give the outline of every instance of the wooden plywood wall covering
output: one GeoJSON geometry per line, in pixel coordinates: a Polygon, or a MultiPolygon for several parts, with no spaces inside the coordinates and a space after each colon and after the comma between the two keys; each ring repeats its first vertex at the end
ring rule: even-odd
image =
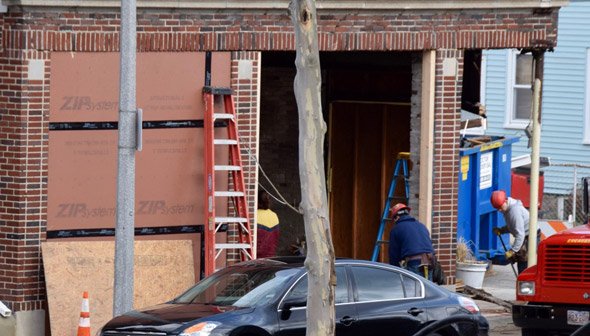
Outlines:
{"type": "MultiPolygon", "coordinates": [[[[91,335],[95,334],[98,329],[112,318],[114,275],[114,241],[79,241],[77,242],[46,242],[42,244],[42,250],[47,290],[51,331],[52,336],[75,335],[77,329],[83,292],[89,291],[91,335]]],[[[183,292],[195,282],[192,242],[187,240],[164,240],[160,241],[135,241],[135,257],[134,308],[140,308],[150,306],[170,300],[183,292]]]]}

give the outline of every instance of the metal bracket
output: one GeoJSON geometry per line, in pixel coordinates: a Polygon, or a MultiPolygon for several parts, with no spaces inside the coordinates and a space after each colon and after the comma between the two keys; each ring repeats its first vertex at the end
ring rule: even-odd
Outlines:
{"type": "Polygon", "coordinates": [[[535,39],[531,40],[531,47],[521,49],[521,54],[528,53],[528,52],[535,53],[542,52],[546,51],[553,52],[555,45],[554,41],[546,39],[535,39]]]}
{"type": "Polygon", "coordinates": [[[143,122],[143,110],[140,108],[137,109],[136,128],[136,150],[138,151],[142,151],[142,132],[143,126],[142,128],[143,122]]]}

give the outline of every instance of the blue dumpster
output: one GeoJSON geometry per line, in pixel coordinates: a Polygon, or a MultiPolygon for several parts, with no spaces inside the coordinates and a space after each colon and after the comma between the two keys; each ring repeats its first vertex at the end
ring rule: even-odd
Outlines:
{"type": "MultiPolygon", "coordinates": [[[[493,263],[505,263],[504,252],[501,242],[492,232],[492,228],[504,226],[504,220],[501,214],[492,207],[489,201],[493,191],[503,189],[509,194],[511,189],[511,168],[512,144],[518,141],[519,137],[495,136],[488,135],[484,137],[468,136],[463,138],[459,156],[459,169],[458,213],[457,238],[463,238],[470,245],[476,258],[480,260],[492,259],[493,263]]],[[[510,242],[505,238],[506,244],[510,242]]]]}

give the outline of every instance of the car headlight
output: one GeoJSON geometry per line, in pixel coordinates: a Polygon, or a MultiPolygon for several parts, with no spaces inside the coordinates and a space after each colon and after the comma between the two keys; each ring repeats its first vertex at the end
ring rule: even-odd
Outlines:
{"type": "Polygon", "coordinates": [[[220,325],[221,325],[221,323],[215,322],[202,322],[188,328],[184,330],[183,331],[179,336],[209,336],[214,329],[220,325]]]}
{"type": "Polygon", "coordinates": [[[535,293],[535,282],[531,281],[519,281],[518,284],[518,294],[521,295],[534,295],[535,293]]]}

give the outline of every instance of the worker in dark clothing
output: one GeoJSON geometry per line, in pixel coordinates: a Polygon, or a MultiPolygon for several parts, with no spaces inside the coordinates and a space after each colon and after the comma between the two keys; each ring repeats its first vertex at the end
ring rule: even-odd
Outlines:
{"type": "Polygon", "coordinates": [[[398,203],[390,209],[389,216],[393,221],[393,226],[390,232],[389,247],[389,260],[390,264],[403,267],[432,281],[432,272],[434,261],[434,251],[428,230],[425,225],[409,215],[410,208],[404,204],[398,203]]]}

